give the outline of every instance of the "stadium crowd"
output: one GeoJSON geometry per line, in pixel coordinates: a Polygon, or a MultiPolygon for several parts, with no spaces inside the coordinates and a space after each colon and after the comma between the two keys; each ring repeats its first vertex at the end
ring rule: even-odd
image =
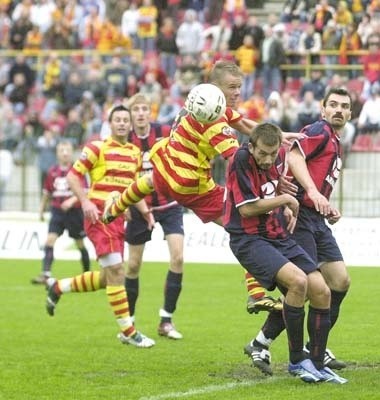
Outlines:
{"type": "MultiPolygon", "coordinates": [[[[244,74],[239,111],[249,118],[278,124],[285,131],[295,131],[316,119],[320,111],[320,101],[329,86],[346,85],[354,97],[352,120],[348,125],[342,142],[348,151],[357,137],[380,132],[380,118],[377,112],[380,100],[380,1],[286,0],[278,14],[270,14],[263,23],[244,0],[119,0],[21,0],[0,2],[0,49],[5,51],[0,60],[0,147],[11,152],[16,165],[38,163],[42,179],[49,167],[56,162],[55,147],[61,137],[71,140],[76,148],[81,148],[90,138],[98,137],[110,106],[140,91],[152,100],[152,119],[165,124],[171,124],[190,89],[207,78],[212,65],[220,59],[235,60],[244,74]],[[312,66],[310,74],[304,74],[308,63],[312,66]]],[[[380,142],[373,138],[372,145],[380,147],[380,142]]]]}

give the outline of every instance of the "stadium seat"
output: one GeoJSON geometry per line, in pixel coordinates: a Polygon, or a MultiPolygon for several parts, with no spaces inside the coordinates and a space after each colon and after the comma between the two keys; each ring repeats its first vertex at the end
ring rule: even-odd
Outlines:
{"type": "Polygon", "coordinates": [[[373,147],[373,140],[371,135],[367,134],[359,134],[356,138],[351,148],[352,153],[353,152],[365,152],[372,151],[373,147]]]}

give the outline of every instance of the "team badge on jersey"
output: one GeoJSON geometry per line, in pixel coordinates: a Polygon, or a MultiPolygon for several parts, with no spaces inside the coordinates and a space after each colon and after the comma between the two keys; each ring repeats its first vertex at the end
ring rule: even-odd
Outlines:
{"type": "Polygon", "coordinates": [[[232,136],[234,135],[233,129],[232,128],[228,126],[224,126],[222,129],[222,133],[225,135],[232,136]]]}

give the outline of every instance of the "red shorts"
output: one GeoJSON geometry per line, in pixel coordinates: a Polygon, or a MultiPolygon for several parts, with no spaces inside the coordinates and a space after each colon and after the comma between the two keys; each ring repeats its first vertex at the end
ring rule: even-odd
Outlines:
{"type": "Polygon", "coordinates": [[[180,194],[172,190],[166,181],[162,177],[155,167],[154,169],[153,180],[155,189],[162,194],[170,197],[175,200],[181,205],[191,210],[205,223],[211,222],[221,218],[223,213],[224,187],[217,185],[211,190],[208,192],[200,195],[194,194],[180,194]]]}
{"type": "Polygon", "coordinates": [[[85,218],[84,227],[88,237],[91,241],[95,249],[96,254],[98,258],[105,255],[112,253],[120,253],[123,260],[124,250],[124,220],[123,216],[117,218],[112,222],[110,224],[106,225],[99,221],[93,224],[85,218]]]}

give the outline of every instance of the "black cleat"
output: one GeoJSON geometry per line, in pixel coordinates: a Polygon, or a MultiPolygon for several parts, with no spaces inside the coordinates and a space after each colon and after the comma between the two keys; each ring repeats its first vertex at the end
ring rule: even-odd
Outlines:
{"type": "Polygon", "coordinates": [[[251,358],[253,366],[259,369],[264,375],[268,375],[272,376],[273,372],[270,366],[271,359],[271,355],[268,349],[253,346],[251,342],[244,347],[244,354],[251,358]]]}

